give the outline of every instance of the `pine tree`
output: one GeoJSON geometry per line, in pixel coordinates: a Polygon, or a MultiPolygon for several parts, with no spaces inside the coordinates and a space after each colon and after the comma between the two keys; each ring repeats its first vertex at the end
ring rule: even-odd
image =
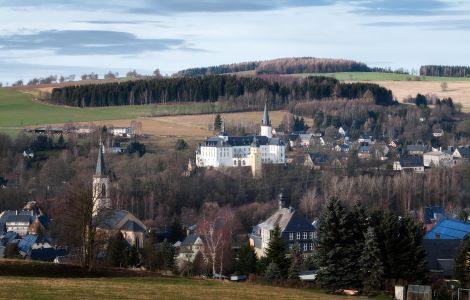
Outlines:
{"type": "Polygon", "coordinates": [[[240,273],[240,274],[244,274],[247,275],[252,273],[256,273],[257,257],[253,247],[248,243],[245,243],[241,246],[237,261],[236,262],[236,271],[240,273]]]}
{"type": "Polygon", "coordinates": [[[456,278],[460,281],[463,287],[470,287],[470,238],[466,238],[462,243],[455,261],[454,273],[456,278]]]}
{"type": "Polygon", "coordinates": [[[271,238],[269,242],[268,247],[266,251],[266,255],[268,262],[272,262],[276,264],[280,271],[283,278],[287,277],[287,273],[289,266],[289,262],[286,256],[286,252],[283,239],[282,241],[280,226],[276,225],[273,231],[272,230],[271,238]]]}
{"type": "Polygon", "coordinates": [[[129,249],[127,257],[127,265],[130,266],[135,267],[139,265],[140,261],[140,255],[136,246],[134,245],[129,249]]]}
{"type": "Polygon", "coordinates": [[[366,209],[357,201],[353,206],[353,207],[347,218],[348,228],[350,228],[353,242],[350,246],[349,255],[351,258],[351,267],[349,271],[354,275],[355,280],[353,284],[354,287],[359,288],[362,284],[361,279],[361,275],[360,259],[363,252],[365,241],[365,235],[368,229],[368,215],[366,209]]]}
{"type": "Polygon", "coordinates": [[[344,208],[336,197],[331,198],[321,215],[317,231],[316,250],[314,256],[318,271],[317,279],[321,286],[328,289],[333,290],[344,288],[354,288],[356,279],[351,271],[355,264],[350,255],[350,250],[354,243],[350,229],[348,225],[346,213],[344,208]]]}
{"type": "Polygon", "coordinates": [[[205,264],[204,257],[202,253],[203,252],[198,251],[191,265],[191,274],[194,276],[199,276],[204,274],[205,268],[205,264]]]}
{"type": "Polygon", "coordinates": [[[128,245],[122,233],[119,230],[109,241],[107,252],[107,257],[109,264],[115,267],[125,267],[127,260],[126,250],[128,245]]]}
{"type": "Polygon", "coordinates": [[[384,272],[383,265],[381,259],[381,255],[374,228],[369,227],[365,235],[365,241],[364,246],[362,250],[362,255],[359,260],[360,262],[362,275],[361,277],[365,291],[369,292],[372,291],[377,291],[381,288],[383,281],[384,272]]]}
{"type": "Polygon", "coordinates": [[[291,252],[290,253],[290,266],[288,272],[288,278],[291,279],[299,279],[299,275],[300,275],[303,264],[303,259],[299,244],[295,243],[292,248],[291,252]]]}
{"type": "Polygon", "coordinates": [[[222,119],[220,114],[218,113],[215,118],[214,121],[214,131],[220,131],[222,126],[222,119]]]}
{"type": "Polygon", "coordinates": [[[265,273],[265,279],[270,282],[276,280],[281,279],[282,277],[281,271],[277,264],[275,262],[271,262],[267,267],[265,273]]]}

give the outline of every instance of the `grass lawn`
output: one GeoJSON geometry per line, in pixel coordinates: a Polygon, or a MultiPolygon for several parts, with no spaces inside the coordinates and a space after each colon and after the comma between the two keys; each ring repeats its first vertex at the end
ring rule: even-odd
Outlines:
{"type": "MultiPolygon", "coordinates": [[[[37,300],[46,299],[165,299],[359,299],[354,297],[332,296],[310,289],[298,289],[284,288],[246,283],[235,283],[206,280],[196,280],[179,278],[137,277],[111,278],[71,278],[63,279],[36,277],[0,277],[0,299],[33,299],[37,300]]],[[[389,298],[374,298],[378,299],[391,299],[389,298]]]]}
{"type": "Polygon", "coordinates": [[[83,122],[105,120],[134,119],[141,116],[150,116],[197,113],[208,112],[217,108],[216,104],[206,103],[171,105],[147,105],[125,106],[116,106],[100,108],[81,108],[61,106],[45,104],[40,102],[34,101],[31,95],[23,93],[10,89],[0,88],[0,130],[4,131],[6,127],[10,132],[20,127],[33,125],[63,123],[70,122],[83,122]]]}

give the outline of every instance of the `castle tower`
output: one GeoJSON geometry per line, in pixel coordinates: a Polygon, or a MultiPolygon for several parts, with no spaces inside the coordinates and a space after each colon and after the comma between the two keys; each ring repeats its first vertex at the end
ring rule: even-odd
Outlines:
{"type": "Polygon", "coordinates": [[[252,172],[253,178],[258,178],[262,177],[262,163],[261,152],[259,143],[256,138],[256,136],[254,136],[253,141],[250,147],[250,151],[249,158],[252,172]]]}
{"type": "Polygon", "coordinates": [[[93,176],[93,213],[94,215],[98,214],[101,209],[111,208],[111,203],[109,195],[109,177],[106,170],[104,158],[104,148],[102,142],[100,138],[100,144],[97,161],[95,173],[93,176]]]}
{"type": "Polygon", "coordinates": [[[272,138],[272,128],[267,109],[267,102],[265,102],[265,104],[262,122],[261,123],[261,136],[265,136],[269,138],[272,138]]]}

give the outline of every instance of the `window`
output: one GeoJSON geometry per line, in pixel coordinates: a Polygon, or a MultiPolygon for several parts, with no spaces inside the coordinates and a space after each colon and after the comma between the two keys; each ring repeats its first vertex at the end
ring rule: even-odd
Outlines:
{"type": "Polygon", "coordinates": [[[294,236],[293,233],[289,233],[289,240],[293,240],[294,236]]]}
{"type": "Polygon", "coordinates": [[[303,239],[307,239],[307,232],[303,232],[303,239]]]}
{"type": "Polygon", "coordinates": [[[313,251],[314,249],[314,244],[312,243],[310,243],[310,250],[313,251]]]}
{"type": "Polygon", "coordinates": [[[101,197],[106,197],[106,186],[103,182],[101,190],[101,197]]]}
{"type": "Polygon", "coordinates": [[[301,232],[297,232],[296,237],[298,239],[300,239],[301,234],[299,233],[301,232]]]}
{"type": "Polygon", "coordinates": [[[233,162],[234,167],[235,166],[237,165],[237,161],[235,159],[233,162]]]}
{"type": "Polygon", "coordinates": [[[314,237],[314,233],[313,232],[309,232],[309,239],[313,240],[314,237]]]}
{"type": "Polygon", "coordinates": [[[291,251],[293,247],[293,245],[291,244],[289,244],[289,251],[291,251]]]}
{"type": "Polygon", "coordinates": [[[308,251],[308,243],[304,243],[303,246],[303,251],[308,251]]]}

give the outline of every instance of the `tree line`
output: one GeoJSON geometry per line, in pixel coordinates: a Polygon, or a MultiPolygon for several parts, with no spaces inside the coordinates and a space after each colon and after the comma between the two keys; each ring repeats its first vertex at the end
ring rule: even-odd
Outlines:
{"type": "Polygon", "coordinates": [[[470,77],[470,66],[456,66],[434,65],[425,65],[420,67],[420,75],[423,76],[428,76],[449,77],[470,77]]]}
{"type": "Polygon", "coordinates": [[[258,77],[217,76],[212,75],[201,77],[173,78],[155,78],[132,81],[85,85],[69,86],[53,89],[51,99],[52,103],[80,107],[99,107],[115,105],[132,105],[191,102],[207,102],[224,101],[237,103],[249,101],[262,103],[267,100],[274,104],[283,106],[294,100],[319,100],[331,97],[349,99],[369,98],[377,104],[382,105],[391,105],[395,103],[391,91],[375,84],[365,83],[343,83],[331,78],[320,76],[314,76],[303,79],[284,78],[272,76],[258,77]]]}

